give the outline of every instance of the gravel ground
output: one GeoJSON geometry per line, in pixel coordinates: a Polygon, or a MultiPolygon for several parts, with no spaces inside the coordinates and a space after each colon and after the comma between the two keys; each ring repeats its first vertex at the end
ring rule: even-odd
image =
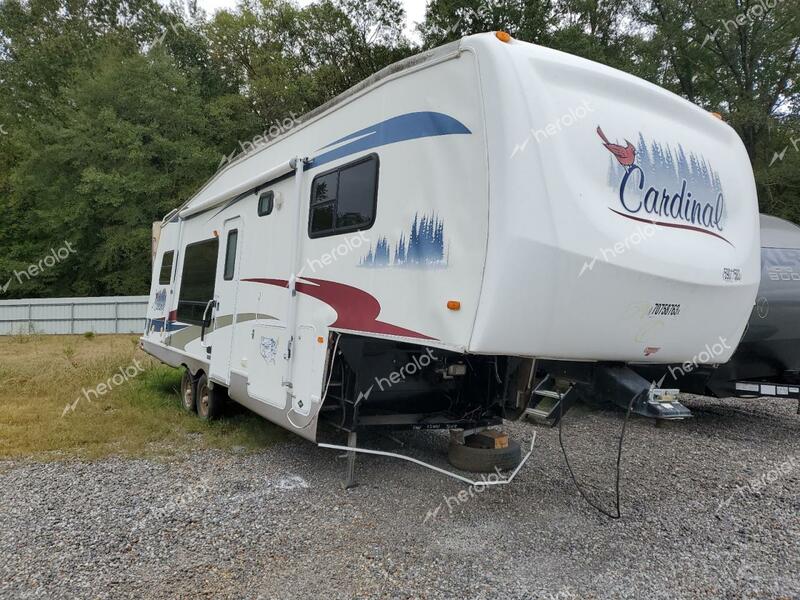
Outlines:
{"type": "MultiPolygon", "coordinates": [[[[537,431],[536,451],[512,485],[478,490],[409,463],[373,456],[358,458],[359,487],[345,492],[338,485],[345,466],[336,453],[295,438],[257,454],[207,451],[168,461],[117,458],[93,462],[0,462],[0,598],[229,598],[233,599],[340,598],[489,598],[533,599],[644,598],[648,599],[721,598],[800,599],[800,448],[797,442],[800,421],[791,402],[686,399],[696,418],[657,428],[649,421],[632,417],[626,438],[622,486],[622,520],[610,520],[587,505],[572,484],[559,449],[557,432],[522,422],[507,425],[514,438],[527,441],[537,431]]],[[[564,419],[564,437],[576,475],[605,507],[613,508],[615,443],[623,418],[619,412],[578,407],[564,419]]],[[[405,453],[441,463],[448,437],[437,432],[399,434],[405,453]]],[[[398,449],[394,440],[369,436],[361,444],[389,450],[398,449]]]]}

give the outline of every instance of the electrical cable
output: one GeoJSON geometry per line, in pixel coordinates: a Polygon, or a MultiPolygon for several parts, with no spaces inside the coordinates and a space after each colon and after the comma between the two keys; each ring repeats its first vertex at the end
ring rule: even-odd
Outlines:
{"type": "MultiPolygon", "coordinates": [[[[287,421],[296,429],[301,430],[307,428],[314,420],[315,415],[304,425],[300,426],[295,424],[291,419],[289,415],[293,412],[297,412],[293,407],[287,412],[286,417],[287,421]]],[[[301,413],[296,413],[299,414],[301,413]]]]}
{"type": "Polygon", "coordinates": [[[580,494],[588,504],[606,516],[612,519],[617,519],[621,518],[620,485],[621,461],[623,445],[627,424],[632,408],[633,403],[638,396],[633,396],[630,401],[627,410],[623,423],[619,440],[616,464],[616,479],[615,483],[616,495],[615,503],[616,515],[612,514],[590,500],[579,484],[569,462],[566,450],[562,440],[562,432],[563,402],[559,402],[559,419],[558,423],[559,433],[558,437],[560,446],[568,469],[574,484],[580,494]]]}
{"type": "MultiPolygon", "coordinates": [[[[333,368],[333,363],[341,334],[337,334],[337,336],[331,356],[331,361],[329,374],[323,395],[320,401],[320,407],[323,404],[327,395],[331,379],[333,368]]],[[[287,413],[286,416],[287,421],[296,429],[301,430],[306,428],[314,422],[316,414],[313,415],[306,424],[301,426],[296,424],[290,419],[290,413],[295,412],[300,415],[292,406],[287,413]]]]}
{"type": "Polygon", "coordinates": [[[334,363],[336,357],[336,353],[341,335],[340,333],[337,333],[337,337],[331,355],[331,359],[328,379],[327,380],[323,395],[320,401],[321,406],[323,404],[327,396],[332,376],[334,363]]]}

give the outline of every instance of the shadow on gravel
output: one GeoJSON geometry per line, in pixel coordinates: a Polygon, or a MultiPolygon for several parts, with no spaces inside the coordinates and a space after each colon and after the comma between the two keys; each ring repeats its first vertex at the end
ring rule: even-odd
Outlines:
{"type": "Polygon", "coordinates": [[[692,411],[694,423],[702,427],[704,423],[713,424],[717,426],[729,426],[733,429],[739,428],[745,423],[755,426],[762,425],[769,428],[777,428],[788,431],[796,432],[800,430],[800,416],[797,412],[797,405],[794,400],[755,399],[743,405],[742,399],[734,399],[698,398],[685,401],[685,405],[692,411]]]}

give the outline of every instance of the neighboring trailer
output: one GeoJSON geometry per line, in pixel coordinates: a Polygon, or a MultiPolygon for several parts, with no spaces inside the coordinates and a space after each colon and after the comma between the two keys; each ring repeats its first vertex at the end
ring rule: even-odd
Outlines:
{"type": "MultiPolygon", "coordinates": [[[[154,263],[150,313],[142,347],[168,364],[188,367],[183,389],[186,406],[213,417],[221,393],[313,441],[320,416],[350,433],[364,426],[481,428],[521,414],[535,389],[536,358],[553,359],[553,378],[581,380],[570,365],[683,362],[722,335],[736,345],[752,308],[759,279],[757,203],[751,165],[741,141],[728,125],[685,100],[627,74],[555,51],[482,33],[392,65],[309,115],[288,133],[226,165],[186,204],[165,218],[154,263]]],[[[660,416],[684,416],[665,408],[660,416]]],[[[728,360],[732,347],[714,360],[728,360]]]]}
{"type": "Polygon", "coordinates": [[[681,364],[657,367],[637,368],[643,375],[659,380],[665,375],[664,384],[687,392],[721,397],[742,396],[767,396],[800,399],[800,227],[789,222],[769,215],[761,215],[762,264],[761,281],[757,298],[745,334],[730,361],[718,366],[681,364]]]}

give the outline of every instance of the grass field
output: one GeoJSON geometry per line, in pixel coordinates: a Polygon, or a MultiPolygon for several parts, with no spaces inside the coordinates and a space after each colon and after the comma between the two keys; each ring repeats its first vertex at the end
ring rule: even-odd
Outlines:
{"type": "Polygon", "coordinates": [[[283,439],[284,431],[252,413],[231,403],[224,418],[215,422],[204,422],[183,410],[177,393],[181,373],[154,360],[139,349],[137,337],[132,335],[76,336],[0,336],[0,458],[33,457],[39,459],[72,457],[95,458],[110,455],[170,455],[198,447],[227,447],[262,448],[283,439]]]}

